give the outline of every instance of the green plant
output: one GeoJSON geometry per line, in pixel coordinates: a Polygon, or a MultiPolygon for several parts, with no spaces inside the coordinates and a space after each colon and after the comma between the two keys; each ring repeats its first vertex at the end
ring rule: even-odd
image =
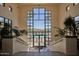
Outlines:
{"type": "Polygon", "coordinates": [[[76,28],[74,18],[73,19],[70,15],[69,17],[65,19],[64,24],[66,29],[70,29],[68,30],[73,32],[73,35],[76,35],[76,31],[75,33],[76,28]]]}
{"type": "Polygon", "coordinates": [[[21,30],[19,30],[15,28],[13,28],[12,31],[13,32],[15,37],[22,36],[20,35],[26,34],[27,36],[27,31],[25,29],[21,30]]]}
{"type": "Polygon", "coordinates": [[[20,36],[20,32],[16,29],[15,30],[13,27],[12,32],[14,32],[16,37],[20,36]]]}
{"type": "Polygon", "coordinates": [[[10,25],[6,23],[4,23],[4,27],[1,29],[0,34],[1,32],[1,37],[4,38],[5,37],[9,37],[10,35],[9,34],[11,33],[9,29],[10,27],[10,25]]]}

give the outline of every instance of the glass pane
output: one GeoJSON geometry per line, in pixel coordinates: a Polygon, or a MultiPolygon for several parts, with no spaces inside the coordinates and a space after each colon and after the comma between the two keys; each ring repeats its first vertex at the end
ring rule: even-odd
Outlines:
{"type": "Polygon", "coordinates": [[[39,29],[39,27],[37,26],[39,26],[38,22],[39,23],[38,21],[34,21],[34,29],[39,29]]]}
{"type": "Polygon", "coordinates": [[[38,36],[34,36],[34,46],[39,46],[39,40],[38,36]]]}
{"type": "Polygon", "coordinates": [[[0,17],[0,28],[3,28],[4,26],[4,18],[2,17],[0,17]]]}
{"type": "Polygon", "coordinates": [[[34,20],[37,20],[35,21],[39,20],[39,15],[34,15],[34,20]]]}
{"type": "Polygon", "coordinates": [[[49,11],[48,12],[51,16],[51,11],[49,11]]]}
{"type": "Polygon", "coordinates": [[[49,21],[50,19],[51,21],[51,16],[50,15],[47,16],[49,21]]]}
{"type": "Polygon", "coordinates": [[[77,16],[76,18],[75,16],[75,21],[79,21],[79,16],[77,16]]]}
{"type": "Polygon", "coordinates": [[[40,36],[40,46],[44,46],[44,36],[40,36]]]}
{"type": "Polygon", "coordinates": [[[29,22],[30,21],[34,19],[32,17],[28,17],[29,22]]]}
{"type": "Polygon", "coordinates": [[[40,13],[43,13],[44,15],[44,10],[46,9],[43,8],[41,8],[39,9],[40,13]]]}
{"type": "Polygon", "coordinates": [[[32,15],[32,11],[28,11],[27,14],[28,15],[32,15]]]}
{"type": "Polygon", "coordinates": [[[4,18],[2,17],[0,17],[0,22],[4,22],[4,18]]]}
{"type": "Polygon", "coordinates": [[[39,9],[38,8],[34,8],[33,11],[34,13],[38,14],[39,9]]]}
{"type": "Polygon", "coordinates": [[[42,21],[34,21],[34,28],[39,29],[43,29],[44,27],[44,22],[42,21]]]}
{"type": "Polygon", "coordinates": [[[45,13],[48,14],[48,10],[46,10],[45,13]]]}
{"type": "Polygon", "coordinates": [[[32,24],[33,21],[29,20],[27,21],[28,23],[26,24],[32,24]]]}
{"type": "Polygon", "coordinates": [[[5,23],[9,24],[8,23],[8,19],[5,19],[5,23]]]}
{"type": "Polygon", "coordinates": [[[40,20],[44,20],[45,18],[46,17],[42,14],[41,16],[40,14],[40,20]]]}
{"type": "Polygon", "coordinates": [[[32,18],[33,16],[32,15],[28,15],[28,18],[32,18]]]}
{"type": "Polygon", "coordinates": [[[44,21],[39,21],[39,27],[38,25],[39,29],[44,29],[44,21]]]}
{"type": "Polygon", "coordinates": [[[9,24],[11,25],[11,20],[9,20],[9,24]]]}

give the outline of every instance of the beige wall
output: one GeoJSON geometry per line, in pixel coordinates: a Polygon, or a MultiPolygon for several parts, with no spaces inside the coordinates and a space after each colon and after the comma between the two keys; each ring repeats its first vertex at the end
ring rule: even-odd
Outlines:
{"type": "Polygon", "coordinates": [[[51,18],[52,28],[52,39],[53,37],[56,33],[54,32],[56,32],[54,28],[54,26],[58,26],[59,22],[58,21],[59,16],[58,18],[59,14],[59,4],[18,4],[19,6],[19,22],[20,28],[23,28],[21,29],[26,28],[27,24],[26,23],[27,17],[28,19],[27,15],[27,11],[33,10],[31,9],[37,7],[47,8],[46,9],[51,11],[52,13],[51,12],[52,20],[51,18]],[[39,5],[40,5],[41,6],[39,6],[39,5]]]}
{"type": "Polygon", "coordinates": [[[1,6],[0,7],[0,16],[3,16],[12,20],[13,22],[13,26],[17,26],[18,24],[18,9],[17,4],[16,4],[9,3],[5,4],[5,7],[1,6]],[[10,5],[12,8],[12,12],[10,12],[8,8],[9,8],[10,5]]]}

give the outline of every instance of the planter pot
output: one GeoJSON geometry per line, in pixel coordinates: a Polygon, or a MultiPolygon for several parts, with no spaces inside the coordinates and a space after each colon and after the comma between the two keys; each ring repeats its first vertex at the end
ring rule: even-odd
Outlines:
{"type": "Polygon", "coordinates": [[[77,55],[77,36],[66,36],[66,41],[65,39],[66,45],[66,55],[77,55]]]}

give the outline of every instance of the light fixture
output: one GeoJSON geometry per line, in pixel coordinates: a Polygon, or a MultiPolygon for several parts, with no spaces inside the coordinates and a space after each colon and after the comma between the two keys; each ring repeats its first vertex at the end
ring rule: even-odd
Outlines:
{"type": "Polygon", "coordinates": [[[69,11],[70,10],[70,6],[68,6],[70,5],[66,6],[66,11],[69,11]]]}
{"type": "Polygon", "coordinates": [[[12,11],[12,7],[10,5],[8,8],[11,13],[12,11]]]}

